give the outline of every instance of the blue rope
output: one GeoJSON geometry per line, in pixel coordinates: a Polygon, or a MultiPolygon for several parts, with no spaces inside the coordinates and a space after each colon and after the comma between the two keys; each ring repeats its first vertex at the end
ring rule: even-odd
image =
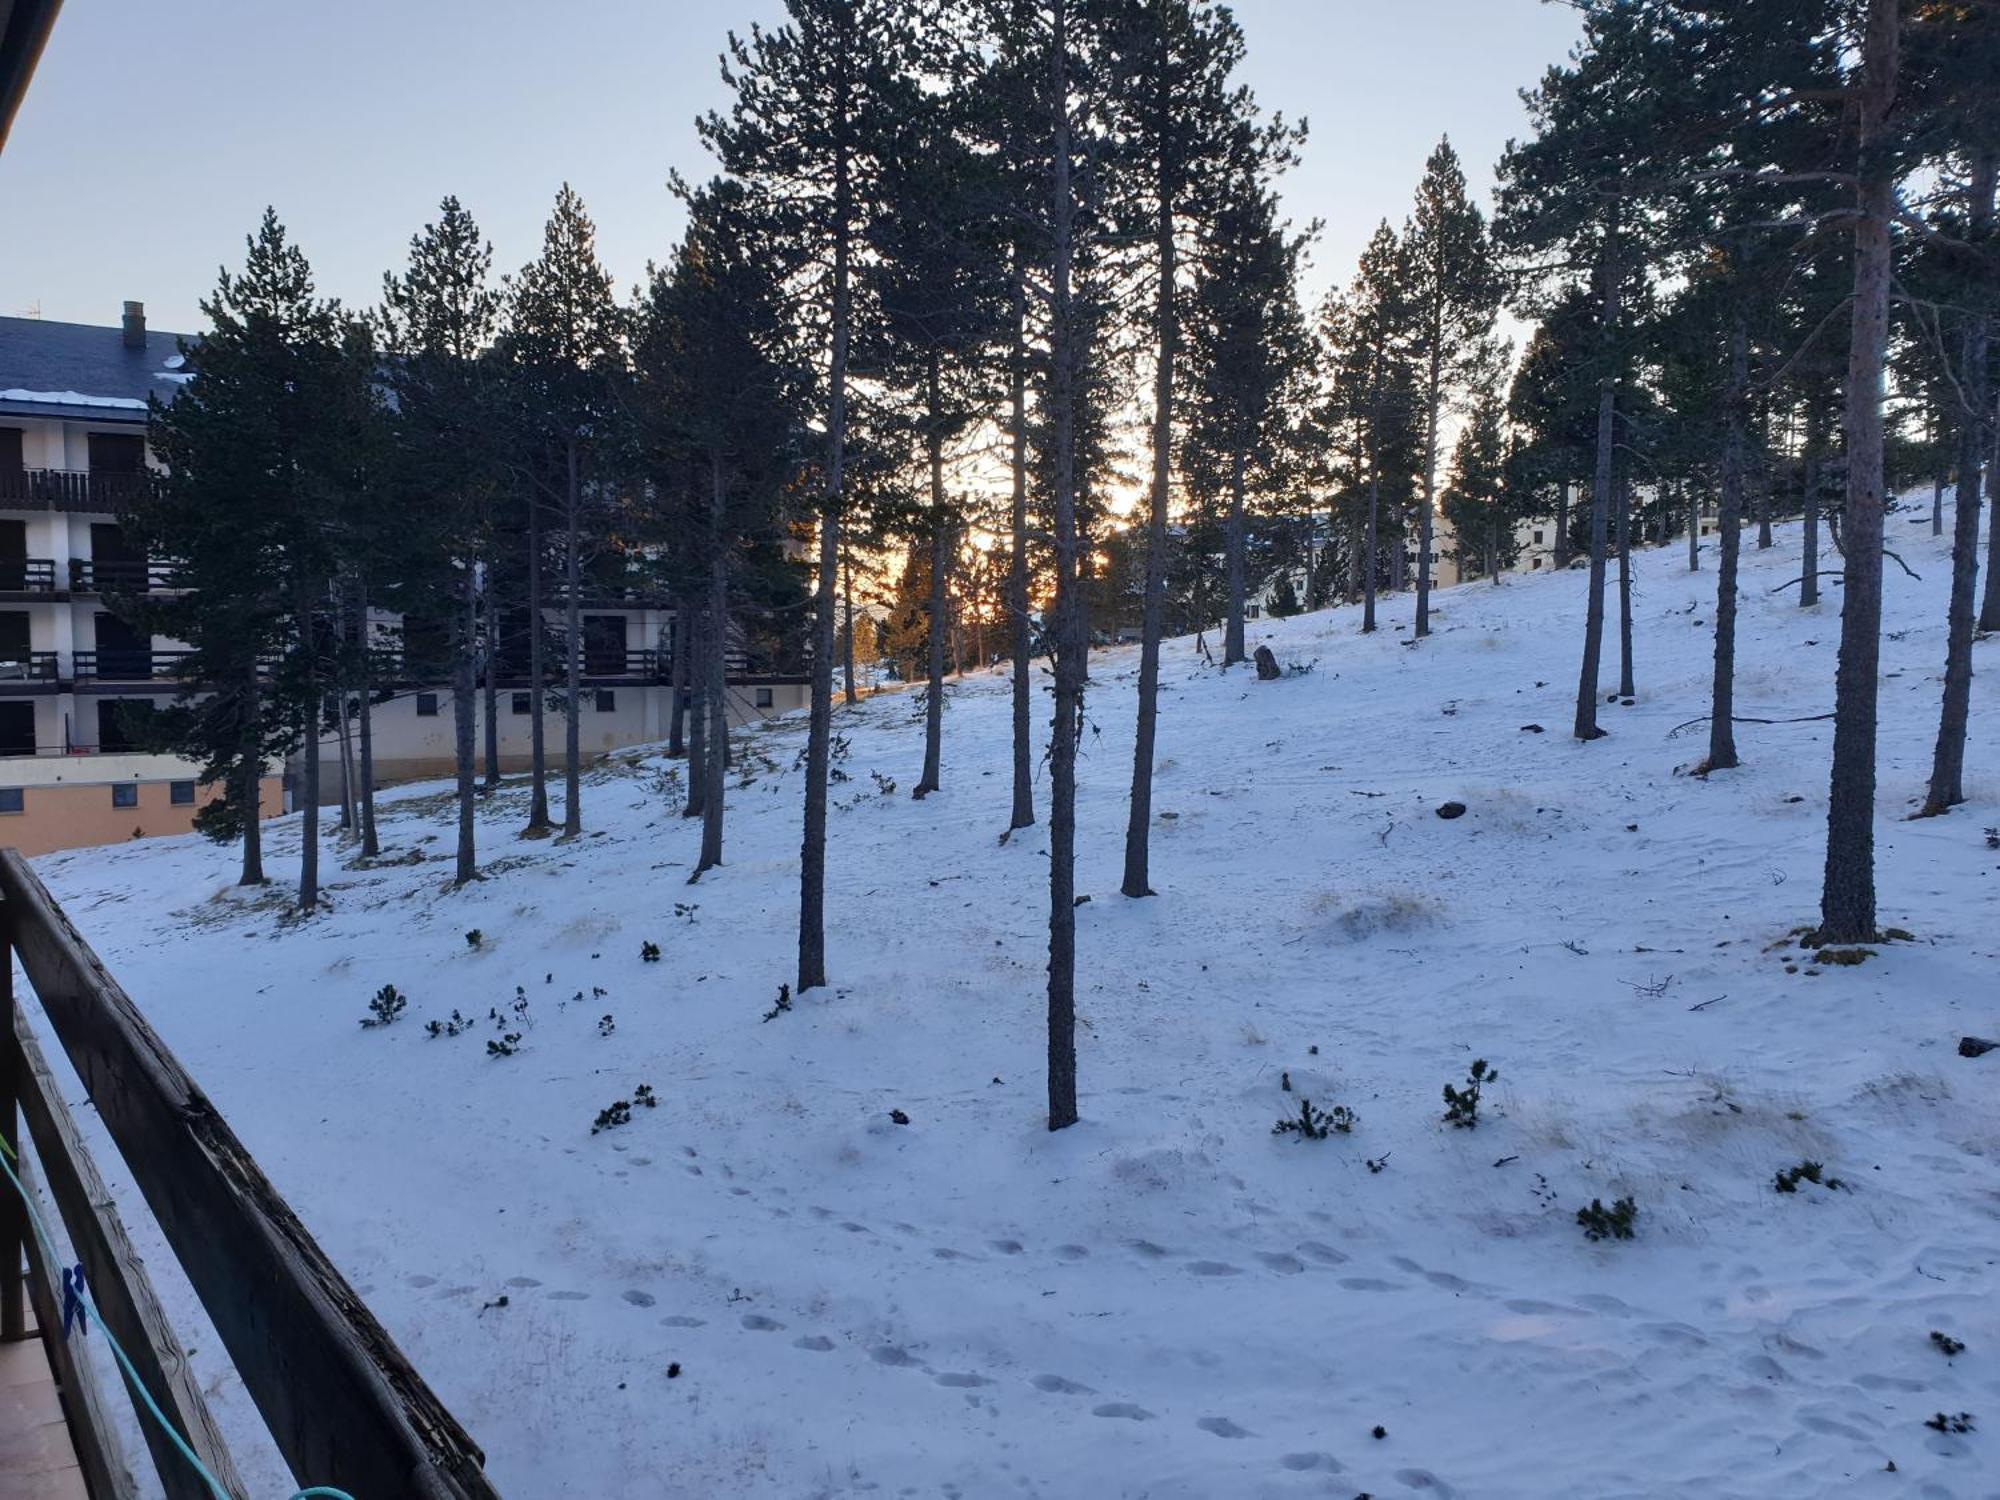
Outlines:
{"type": "MultiPolygon", "coordinates": [[[[161,1409],[107,1326],[80,1274],[75,1279],[74,1294],[95,1318],[98,1327],[136,1396],[174,1446],[210,1489],[215,1500],[235,1500],[194,1452],[161,1409]]],[[[0,1138],[0,1166],[22,1202],[30,1222],[51,1265],[60,1261],[60,1254],[28,1191],[9,1163],[15,1154],[0,1138]]],[[[355,1500],[349,1493],[332,1487],[316,1486],[295,1492],[288,1500],[355,1500]]],[[[70,1273],[65,1272],[67,1293],[70,1273]]]]}

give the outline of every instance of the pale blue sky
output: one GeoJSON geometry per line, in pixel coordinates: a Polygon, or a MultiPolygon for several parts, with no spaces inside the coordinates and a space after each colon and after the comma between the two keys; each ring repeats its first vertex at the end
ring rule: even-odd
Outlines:
{"type": "MultiPolygon", "coordinates": [[[[726,30],[780,14],[779,0],[386,0],[68,0],[0,164],[0,313],[111,324],[124,298],[145,300],[154,327],[192,329],[219,264],[239,262],[243,237],[270,201],[314,262],[323,292],[365,304],[445,192],[459,194],[495,242],[497,266],[511,270],[531,257],[556,186],[571,180],[600,225],[600,252],[624,289],[670,250],[680,216],[664,185],[671,168],[693,176],[709,169],[691,121],[724,99],[716,64],[726,30]]],[[[1245,76],[1267,108],[1310,119],[1313,134],[1285,192],[1293,216],[1325,220],[1311,288],[1344,281],[1377,219],[1402,220],[1427,152],[1448,131],[1482,193],[1503,143],[1523,126],[1517,92],[1563,55],[1577,31],[1573,10],[1532,0],[1236,0],[1249,45],[1245,76]]]]}

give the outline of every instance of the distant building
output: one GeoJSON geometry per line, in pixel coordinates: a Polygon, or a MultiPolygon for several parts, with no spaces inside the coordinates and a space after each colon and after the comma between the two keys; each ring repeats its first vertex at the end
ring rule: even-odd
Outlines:
{"type": "MultiPolygon", "coordinates": [[[[167,594],[177,586],[172,561],[144,556],[125,538],[117,519],[126,499],[155,466],[145,440],[149,397],[171,400],[185,382],[176,335],[148,329],[142,304],[128,301],[118,328],[0,317],[0,841],[31,853],[190,830],[196,810],[220,790],[197,785],[199,767],[175,757],[141,753],[130,731],[139,717],[178,695],[186,644],[137,632],[108,607],[108,594],[167,594]]],[[[582,746],[589,755],[666,737],[671,706],[672,610],[639,590],[599,584],[583,600],[582,746]]],[[[446,676],[417,623],[379,612],[373,618],[384,697],[372,710],[376,778],[382,782],[441,774],[454,765],[451,708],[446,676]]],[[[806,706],[806,677],[758,669],[740,650],[730,660],[729,711],[737,723],[806,706]]],[[[531,686],[524,661],[503,656],[499,664],[498,725],[502,767],[516,770],[528,763],[531,686]]],[[[339,797],[339,741],[329,734],[319,744],[326,800],[339,797]]],[[[274,767],[260,795],[263,816],[284,810],[284,783],[274,767]]],[[[556,589],[546,611],[549,625],[560,629],[564,599],[556,589]]],[[[562,741],[559,694],[551,739],[562,741]]]]}

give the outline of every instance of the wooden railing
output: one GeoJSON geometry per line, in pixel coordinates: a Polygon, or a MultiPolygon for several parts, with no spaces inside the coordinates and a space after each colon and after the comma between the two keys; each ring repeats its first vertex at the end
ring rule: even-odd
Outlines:
{"type": "Polygon", "coordinates": [[[0,467],[0,508],[28,508],[75,512],[115,514],[130,504],[152,479],[146,474],[0,467]]]}
{"type": "Polygon", "coordinates": [[[49,593],[56,589],[55,564],[51,558],[0,558],[0,592],[49,593]]]}
{"type": "MultiPolygon", "coordinates": [[[[213,1324],[284,1460],[301,1485],[335,1485],[365,1500],[498,1500],[482,1471],[483,1454],[425,1384],[203,1094],[47,893],[24,859],[11,848],[0,854],[0,1085],[0,1136],[21,1157],[20,1118],[34,1147],[23,1163],[22,1178],[53,1201],[101,1317],[170,1421],[232,1496],[245,1494],[199,1385],[13,992],[13,963],[19,964],[106,1131],[213,1324]]],[[[9,1184],[0,1181],[0,1340],[26,1336],[25,1292],[70,1405],[66,1414],[92,1500],[163,1494],[170,1500],[213,1500],[213,1494],[146,1412],[138,1416],[157,1470],[157,1484],[140,1488],[120,1455],[108,1417],[109,1375],[83,1368],[88,1339],[62,1336],[60,1267],[50,1264],[9,1184]]]]}
{"type": "Polygon", "coordinates": [[[91,651],[77,651],[72,654],[73,674],[78,681],[91,680],[125,682],[170,681],[177,678],[181,665],[193,652],[186,650],[164,650],[118,647],[91,651]]]}
{"type": "Polygon", "coordinates": [[[176,564],[135,559],[72,559],[69,565],[71,589],[76,592],[133,594],[171,591],[180,587],[178,579],[179,569],[176,564]]]}

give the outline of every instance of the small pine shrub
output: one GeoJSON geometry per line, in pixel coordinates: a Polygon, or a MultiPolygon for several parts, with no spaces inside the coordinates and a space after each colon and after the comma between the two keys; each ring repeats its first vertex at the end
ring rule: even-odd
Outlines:
{"type": "Polygon", "coordinates": [[[1497,1079],[1497,1069],[1490,1068],[1484,1059],[1475,1059],[1468,1072],[1466,1085],[1462,1090],[1448,1083],[1443,1086],[1443,1098],[1447,1107],[1443,1120],[1454,1128],[1475,1129],[1479,1122],[1479,1109],[1483,1086],[1497,1079]]]}
{"type": "Polygon", "coordinates": [[[1618,1199],[1608,1210],[1598,1199],[1594,1199],[1588,1208],[1578,1210],[1576,1220],[1583,1228],[1588,1239],[1594,1242],[1607,1239],[1630,1240],[1635,1238],[1636,1203],[1630,1196],[1618,1199]]]}
{"type": "Polygon", "coordinates": [[[1932,1330],[1929,1335],[1931,1344],[1949,1359],[1963,1352],[1966,1346],[1963,1342],[1938,1330],[1932,1330]]]}
{"type": "Polygon", "coordinates": [[[468,948],[477,951],[483,946],[484,936],[480,928],[468,929],[463,935],[468,948]]]}
{"type": "Polygon", "coordinates": [[[373,1029],[390,1025],[400,1019],[407,1004],[406,998],[391,984],[385,984],[369,1002],[370,1016],[361,1019],[360,1024],[364,1029],[373,1029]]]}
{"type": "Polygon", "coordinates": [[[698,903],[689,903],[675,902],[674,907],[674,915],[678,918],[693,923],[699,908],[698,903]]]}
{"type": "Polygon", "coordinates": [[[636,1086],[632,1102],[636,1105],[648,1108],[656,1108],[658,1103],[657,1098],[649,1083],[636,1086]]]}
{"type": "Polygon", "coordinates": [[[459,1036],[473,1025],[473,1021],[454,1009],[449,1020],[442,1022],[435,1020],[428,1021],[425,1027],[426,1035],[431,1038],[459,1036]]]}
{"type": "Polygon", "coordinates": [[[870,774],[874,781],[880,794],[885,797],[893,796],[896,790],[896,784],[895,780],[876,771],[871,771],[870,774]]]}
{"type": "Polygon", "coordinates": [[[1962,1411],[1954,1415],[1939,1411],[1922,1424],[1936,1432],[1963,1435],[1970,1433],[1975,1428],[1975,1422],[1971,1413],[1962,1411]]]}
{"type": "Polygon", "coordinates": [[[1803,1159],[1795,1166],[1777,1171],[1774,1186],[1779,1193],[1792,1194],[1797,1193],[1800,1182],[1809,1182],[1835,1192],[1846,1186],[1840,1178],[1823,1176],[1824,1168],[1822,1163],[1803,1159]]]}
{"type": "Polygon", "coordinates": [[[600,1017],[597,1027],[600,1036],[609,1037],[615,1033],[616,1025],[613,1015],[607,1013],[600,1017]]]}
{"type": "Polygon", "coordinates": [[[488,1055],[492,1057],[511,1057],[519,1052],[523,1036],[517,1032],[507,1032],[497,1039],[488,1039],[486,1046],[488,1055]]]}
{"type": "Polygon", "coordinates": [[[1323,1140],[1334,1134],[1350,1134],[1358,1121],[1358,1116],[1348,1106],[1337,1104],[1329,1110],[1317,1109],[1309,1099],[1301,1098],[1298,1115],[1278,1119],[1271,1132],[1276,1135],[1292,1134],[1300,1140],[1323,1140]]]}
{"type": "Polygon", "coordinates": [[[774,1006],[763,1015],[763,1021],[768,1023],[782,1014],[790,1012],[793,1008],[789,984],[781,983],[774,1006]]]}
{"type": "Polygon", "coordinates": [[[592,1135],[629,1123],[631,1118],[631,1101],[620,1098],[598,1113],[591,1128],[592,1135]]]}
{"type": "Polygon", "coordinates": [[[649,940],[642,942],[640,953],[642,962],[653,963],[661,960],[661,949],[657,944],[649,940]]]}

